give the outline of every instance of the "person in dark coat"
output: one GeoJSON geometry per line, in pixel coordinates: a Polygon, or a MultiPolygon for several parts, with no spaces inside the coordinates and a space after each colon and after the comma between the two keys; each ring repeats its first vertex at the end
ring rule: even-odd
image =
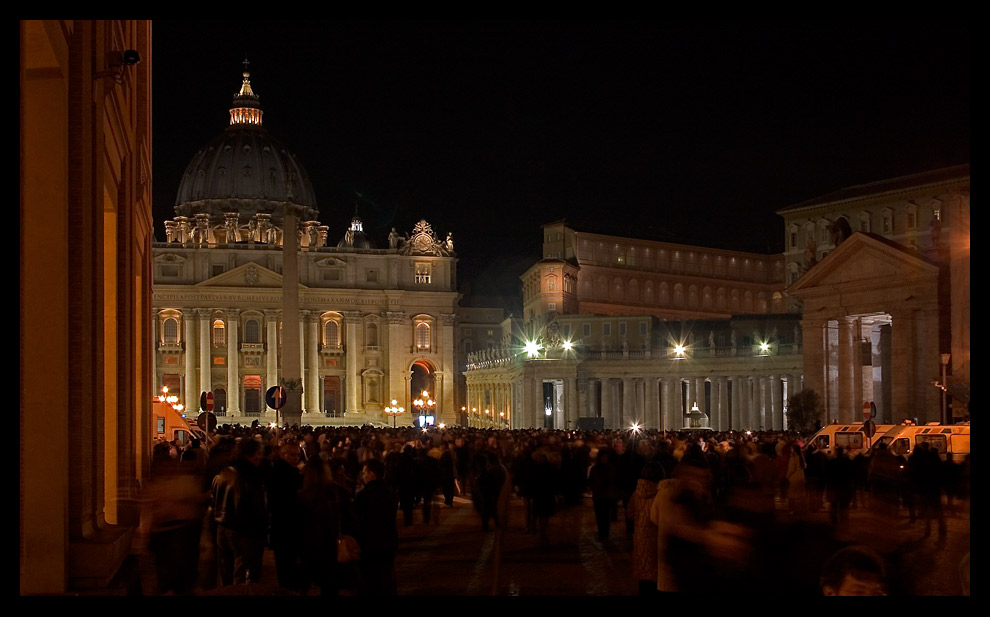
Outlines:
{"type": "Polygon", "coordinates": [[[596,462],[589,471],[588,486],[592,493],[593,506],[598,530],[598,539],[603,542],[608,541],[611,525],[611,514],[618,498],[618,488],[615,468],[611,461],[612,453],[608,448],[601,448],[598,452],[596,462]]]}
{"type": "Polygon", "coordinates": [[[448,441],[444,446],[439,462],[439,471],[441,488],[444,498],[444,504],[449,507],[453,507],[453,499],[457,491],[456,487],[458,475],[458,460],[454,443],[448,441]]]}
{"type": "Polygon", "coordinates": [[[472,499],[481,519],[483,531],[488,531],[490,527],[490,521],[494,520],[497,526],[504,522],[507,512],[499,509],[502,498],[503,489],[508,481],[508,473],[505,467],[500,462],[496,453],[489,450],[482,450],[476,455],[476,459],[472,464],[473,470],[472,499]]]}
{"type": "Polygon", "coordinates": [[[396,525],[396,497],[383,480],[385,469],[382,463],[374,459],[366,462],[362,471],[363,489],[356,494],[354,502],[355,526],[356,538],[361,549],[360,564],[362,585],[361,593],[365,595],[396,595],[395,558],[398,547],[398,533],[396,525]]]}
{"type": "Polygon", "coordinates": [[[402,510],[405,526],[413,525],[413,513],[417,500],[421,495],[422,490],[419,464],[417,460],[415,449],[412,445],[406,445],[403,449],[401,455],[396,464],[395,471],[395,486],[398,493],[399,506],[402,510]]]}
{"type": "Polygon", "coordinates": [[[433,498],[441,482],[440,478],[441,474],[439,462],[440,453],[438,450],[430,449],[428,443],[423,442],[423,447],[419,449],[416,459],[417,469],[417,477],[419,490],[418,497],[422,502],[422,510],[424,523],[430,523],[433,498]]]}
{"type": "Polygon", "coordinates": [[[933,520],[937,520],[938,532],[938,547],[944,547],[946,541],[947,525],[942,503],[943,484],[942,469],[942,462],[937,450],[931,448],[929,443],[922,442],[917,444],[914,451],[909,458],[909,466],[914,476],[913,483],[916,488],[917,499],[925,525],[924,538],[930,537],[931,531],[931,524],[933,520]]]}
{"type": "Polygon", "coordinates": [[[303,587],[302,574],[300,559],[298,529],[300,514],[298,491],[302,488],[303,478],[299,470],[300,448],[295,444],[284,444],[279,450],[279,457],[273,463],[268,488],[271,505],[271,522],[270,545],[273,550],[279,587],[295,591],[301,591],[303,587]]]}
{"type": "Polygon", "coordinates": [[[225,468],[214,479],[211,504],[217,529],[217,554],[219,586],[261,581],[264,549],[269,528],[269,506],[265,478],[261,468],[264,453],[262,443],[250,437],[244,437],[236,446],[233,465],[225,468]]]}
{"type": "Polygon", "coordinates": [[[845,529],[848,525],[850,506],[855,493],[855,469],[853,461],[848,457],[842,446],[836,448],[835,457],[826,461],[825,474],[826,492],[830,507],[831,521],[835,529],[845,529]]]}
{"type": "Polygon", "coordinates": [[[296,526],[299,531],[295,539],[299,548],[304,576],[300,591],[304,593],[312,583],[319,588],[321,596],[335,596],[339,592],[337,553],[337,540],[340,534],[347,532],[344,520],[347,509],[347,494],[345,489],[334,482],[330,465],[317,455],[307,462],[303,474],[302,486],[298,494],[299,516],[296,526]]]}
{"type": "Polygon", "coordinates": [[[540,538],[541,545],[546,545],[548,541],[548,531],[549,519],[556,511],[556,497],[559,490],[559,473],[543,449],[539,448],[533,451],[531,458],[532,462],[530,487],[532,497],[533,515],[540,538]]]}

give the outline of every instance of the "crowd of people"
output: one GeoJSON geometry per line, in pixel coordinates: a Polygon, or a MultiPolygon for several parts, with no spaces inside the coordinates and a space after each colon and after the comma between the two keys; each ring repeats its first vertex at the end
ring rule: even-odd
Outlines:
{"type": "Polygon", "coordinates": [[[717,579],[723,592],[751,590],[754,585],[784,584],[798,592],[819,590],[821,566],[840,547],[835,533],[847,527],[849,508],[867,507],[896,516],[902,504],[913,521],[925,520],[927,537],[934,522],[942,545],[946,535],[943,495],[950,508],[968,504],[968,465],[947,461],[920,445],[907,460],[883,449],[851,457],[839,450],[830,456],[804,442],[801,435],[776,431],[748,432],[566,431],[541,429],[495,430],[460,428],[291,427],[235,426],[220,426],[207,444],[162,442],[155,447],[152,490],[158,497],[148,519],[149,547],[155,558],[160,593],[184,593],[260,581],[265,547],[274,551],[278,587],[298,593],[396,594],[395,556],[399,545],[398,526],[431,521],[436,494],[450,507],[455,495],[470,496],[483,531],[506,529],[510,495],[523,499],[525,519],[519,523],[546,545],[552,519],[560,509],[582,507],[589,495],[601,543],[608,543],[616,522],[632,541],[633,573],[642,593],[705,591],[717,579]],[[803,515],[826,510],[831,514],[829,530],[804,521],[803,515]],[[779,512],[792,514],[790,525],[780,526],[779,512]]]}

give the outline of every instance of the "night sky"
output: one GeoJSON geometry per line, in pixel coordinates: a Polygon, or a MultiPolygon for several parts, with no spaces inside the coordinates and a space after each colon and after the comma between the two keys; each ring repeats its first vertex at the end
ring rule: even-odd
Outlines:
{"type": "Polygon", "coordinates": [[[441,237],[453,231],[462,291],[504,296],[519,295],[518,276],[540,256],[541,224],[565,218],[580,230],[763,253],[782,252],[782,220],[775,211],[847,186],[970,162],[970,24],[963,22],[752,23],[507,21],[501,22],[183,22],[153,21],[154,207],[156,237],[164,239],[163,219],[172,217],[179,180],[195,150],[223,132],[245,58],[250,61],[252,86],[261,99],[266,129],[299,157],[313,181],[320,212],[333,244],[342,237],[357,204],[366,229],[381,248],[391,226],[404,233],[424,217],[441,237]]]}

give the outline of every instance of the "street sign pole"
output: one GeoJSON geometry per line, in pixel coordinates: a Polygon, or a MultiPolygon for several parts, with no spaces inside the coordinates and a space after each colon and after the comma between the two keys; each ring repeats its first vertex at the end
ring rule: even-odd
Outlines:
{"type": "Polygon", "coordinates": [[[279,426],[279,409],[284,406],[287,397],[285,389],[281,386],[273,386],[266,391],[266,403],[276,411],[276,429],[275,433],[276,439],[276,443],[278,442],[279,426]]]}

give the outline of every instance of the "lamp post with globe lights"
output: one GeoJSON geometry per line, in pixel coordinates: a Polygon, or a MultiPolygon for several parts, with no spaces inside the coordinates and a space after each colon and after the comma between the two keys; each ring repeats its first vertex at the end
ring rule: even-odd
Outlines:
{"type": "Polygon", "coordinates": [[[385,413],[393,418],[393,428],[397,427],[396,426],[396,420],[397,416],[405,412],[405,409],[397,404],[397,400],[393,399],[390,406],[385,406],[384,411],[385,413]]]}
{"type": "Polygon", "coordinates": [[[436,418],[433,414],[433,410],[437,402],[431,399],[428,390],[422,390],[422,398],[415,399],[412,404],[417,410],[420,422],[420,426],[425,428],[425,426],[434,424],[436,418]]]}

